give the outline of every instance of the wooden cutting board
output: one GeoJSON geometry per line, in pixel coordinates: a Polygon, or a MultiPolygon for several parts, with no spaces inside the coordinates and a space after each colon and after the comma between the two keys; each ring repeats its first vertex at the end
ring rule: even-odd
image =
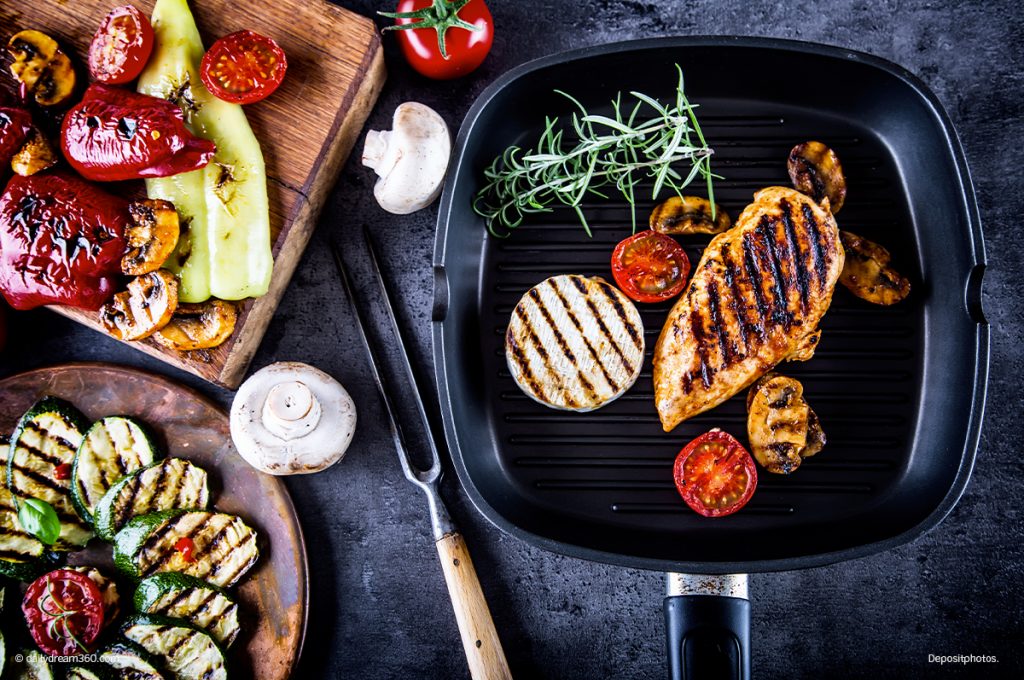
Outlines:
{"type": "MultiPolygon", "coordinates": [[[[210,478],[212,505],[220,511],[238,514],[259,533],[260,560],[233,590],[240,602],[241,634],[228,651],[229,668],[233,677],[260,680],[287,680],[301,653],[308,605],[308,562],[302,531],[289,495],[281,479],[257,471],[244,462],[231,443],[228,415],[207,398],[168,379],[131,368],[99,363],[77,363],[38,369],[0,380],[0,434],[10,435],[20,415],[45,394],[69,400],[91,420],[110,415],[130,415],[149,425],[167,456],[186,458],[207,470],[210,478]]],[[[114,575],[110,546],[96,538],[84,550],[69,554],[69,563],[95,565],[114,575]]],[[[130,608],[132,588],[123,578],[120,583],[122,608],[130,608]]]]}
{"type": "MultiPolygon", "coordinates": [[[[275,270],[267,296],[242,302],[236,331],[226,343],[213,350],[183,353],[165,349],[148,340],[128,344],[168,363],[232,389],[241,382],[312,233],[322,207],[377,98],[385,78],[384,59],[375,25],[369,19],[320,0],[189,0],[206,46],[235,30],[250,29],[274,38],[287,54],[289,69],[281,88],[265,101],[244,108],[261,146],[267,166],[275,270]]],[[[0,39],[4,43],[16,31],[31,27],[48,33],[74,52],[83,66],[89,43],[103,16],[124,0],[57,0],[5,1],[0,2],[0,39]]],[[[56,311],[101,331],[95,313],[56,307],[56,311]]],[[[154,0],[132,0],[148,16],[154,0]]],[[[1,79],[9,79],[7,53],[3,50],[1,79]]]]}

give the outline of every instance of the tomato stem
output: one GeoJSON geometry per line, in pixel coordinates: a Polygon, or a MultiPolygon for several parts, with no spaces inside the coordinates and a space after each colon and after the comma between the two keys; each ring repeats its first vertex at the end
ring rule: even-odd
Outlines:
{"type": "Polygon", "coordinates": [[[431,6],[418,10],[406,12],[378,12],[379,15],[395,19],[419,19],[411,23],[388,26],[382,30],[434,29],[436,31],[439,51],[443,59],[449,60],[445,44],[445,35],[449,28],[460,28],[471,31],[480,31],[482,27],[466,22],[459,17],[459,12],[472,0],[456,0],[452,2],[445,0],[433,0],[431,6]]]}

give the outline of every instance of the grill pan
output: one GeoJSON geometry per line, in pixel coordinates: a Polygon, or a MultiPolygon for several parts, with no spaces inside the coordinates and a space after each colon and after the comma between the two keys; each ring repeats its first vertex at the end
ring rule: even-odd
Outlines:
{"type": "MultiPolygon", "coordinates": [[[[711,37],[653,39],[603,46],[548,57],[513,69],[489,87],[474,104],[460,129],[439,216],[435,250],[434,359],[444,428],[459,478],[479,511],[499,528],[532,544],[566,555],[637,568],[696,574],[724,574],[804,568],[872,554],[914,539],[938,523],[953,507],[969,480],[980,430],[988,366],[988,330],[979,301],[985,259],[980,222],[963,152],[946,113],[922,82],[898,66],[868,55],[820,45],[768,39],[711,37]],[[554,274],[600,275],[611,281],[609,258],[613,246],[632,231],[624,202],[596,200],[584,206],[594,238],[587,238],[570,208],[531,217],[507,238],[493,238],[470,206],[485,167],[510,144],[533,145],[547,116],[569,117],[572,104],[552,91],[567,90],[594,112],[607,113],[614,93],[636,90],[670,102],[675,91],[677,62],[683,69],[687,91],[714,156],[716,200],[735,218],[760,187],[789,184],[784,160],[795,143],[817,138],[836,150],[846,171],[849,198],[836,220],[841,227],[883,244],[893,253],[893,263],[914,285],[909,299],[890,308],[869,305],[838,286],[813,360],[783,364],[779,371],[801,380],[829,438],[825,450],[788,477],[761,472],[753,500],[735,516],[713,520],[700,517],[683,505],[671,481],[674,457],[687,441],[715,426],[746,442],[745,392],[665,434],[654,410],[650,355],[671,304],[640,306],[648,342],[644,369],[635,386],[617,401],[592,413],[576,414],[544,408],[519,391],[506,366],[503,337],[513,307],[528,288],[554,274]]],[[[694,264],[711,237],[682,237],[694,264]]],[[[647,186],[636,211],[641,229],[654,205],[647,186]]]]}

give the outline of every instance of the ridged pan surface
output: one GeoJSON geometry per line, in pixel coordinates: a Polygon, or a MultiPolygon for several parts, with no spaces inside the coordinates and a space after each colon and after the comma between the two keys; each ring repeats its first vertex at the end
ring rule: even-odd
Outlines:
{"type": "MultiPolygon", "coordinates": [[[[579,557],[653,569],[713,572],[788,569],[865,555],[909,540],[939,522],[961,495],[973,463],[983,408],[989,334],[978,304],[984,257],[980,226],[963,154],[946,117],[932,95],[912,76],[887,62],[834,48],[773,40],[693,38],[644,41],[596,48],[528,64],[506,75],[479,98],[460,132],[437,229],[434,348],[443,421],[459,476],[479,510],[500,528],[540,546],[579,557]],[[682,502],[673,486],[672,464],[681,446],[712,427],[722,428],[746,443],[745,392],[664,434],[654,408],[650,356],[671,304],[640,305],[648,352],[635,387],[606,407],[582,415],[543,407],[521,392],[505,364],[504,334],[515,305],[528,288],[557,273],[610,277],[609,260],[614,245],[631,233],[629,213],[622,201],[595,201],[584,206],[594,237],[588,238],[569,209],[531,218],[504,239],[491,237],[470,206],[484,167],[509,144],[533,144],[547,115],[567,115],[571,108],[553,90],[569,91],[593,111],[605,113],[615,92],[637,90],[669,102],[674,92],[676,62],[684,69],[687,90],[714,156],[716,200],[735,218],[760,187],[789,184],[785,159],[793,144],[818,139],[837,151],[846,172],[849,198],[837,217],[838,225],[887,246],[896,268],[913,282],[910,298],[890,308],[870,305],[839,286],[822,324],[823,336],[812,361],[782,364],[781,372],[799,379],[829,438],[826,448],[788,477],[760,471],[758,490],[743,511],[721,520],[701,518],[682,502]]],[[[694,265],[711,237],[680,237],[694,265]]],[[[646,186],[637,209],[641,229],[655,204],[646,186]]]]}

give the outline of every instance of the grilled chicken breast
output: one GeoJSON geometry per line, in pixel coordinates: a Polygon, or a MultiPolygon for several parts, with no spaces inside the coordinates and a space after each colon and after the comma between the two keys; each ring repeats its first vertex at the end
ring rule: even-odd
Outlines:
{"type": "Polygon", "coordinates": [[[687,290],[671,310],[655,348],[653,373],[656,405],[664,430],[669,431],[686,419],[710,409],[738,393],[784,359],[809,359],[818,336],[817,326],[828,307],[845,258],[836,223],[830,211],[792,188],[770,187],[755,193],[754,202],[743,211],[733,228],[715,237],[705,250],[687,290]]]}
{"type": "Polygon", "coordinates": [[[576,411],[588,411],[601,407],[618,397],[633,385],[640,373],[644,354],[644,331],[639,313],[631,301],[617,289],[599,277],[588,278],[577,275],[563,275],[549,278],[528,291],[516,306],[506,333],[506,354],[509,368],[516,382],[525,393],[542,404],[555,408],[576,411]]]}

